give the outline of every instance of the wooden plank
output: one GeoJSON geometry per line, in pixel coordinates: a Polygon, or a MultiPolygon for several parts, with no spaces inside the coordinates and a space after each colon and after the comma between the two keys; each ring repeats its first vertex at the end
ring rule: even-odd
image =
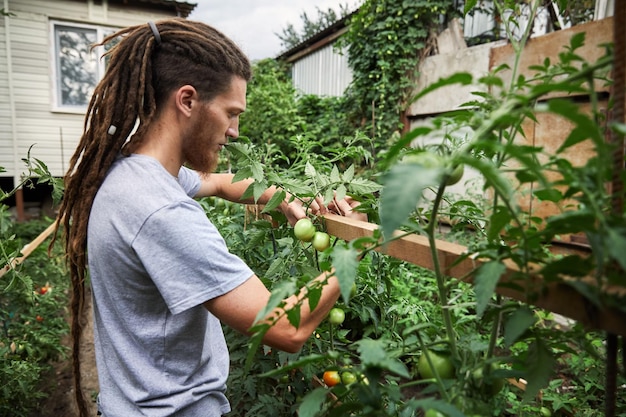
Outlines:
{"type": "Polygon", "coordinates": [[[42,243],[50,236],[55,229],[58,220],[55,220],[52,224],[47,227],[43,232],[32,241],[24,246],[21,251],[22,256],[12,258],[9,263],[0,269],[0,278],[6,274],[6,273],[20,264],[42,243]]]}
{"type": "MultiPolygon", "coordinates": [[[[545,283],[534,268],[529,273],[522,273],[513,262],[505,262],[506,269],[497,288],[497,293],[575,320],[589,328],[608,331],[615,334],[626,336],[626,313],[609,307],[597,308],[571,286],[564,282],[545,283]]],[[[467,258],[455,264],[461,255],[468,253],[465,246],[440,240],[436,242],[438,259],[445,275],[470,283],[472,274],[482,262],[476,259],[467,258]]],[[[433,270],[433,264],[430,247],[426,237],[410,234],[388,243],[386,249],[379,248],[381,252],[394,257],[433,270]]],[[[337,215],[330,214],[323,217],[329,234],[344,240],[351,240],[361,237],[371,236],[379,225],[355,220],[337,215]]],[[[626,290],[620,286],[603,289],[606,294],[625,296],[626,290]]]]}

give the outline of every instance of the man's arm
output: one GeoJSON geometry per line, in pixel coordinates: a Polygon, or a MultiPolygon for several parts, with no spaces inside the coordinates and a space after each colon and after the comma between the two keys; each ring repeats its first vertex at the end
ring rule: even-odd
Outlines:
{"type": "MultiPolygon", "coordinates": [[[[301,306],[301,316],[298,328],[292,326],[282,310],[278,309],[268,315],[265,322],[270,323],[273,316],[282,315],[280,319],[270,327],[264,336],[263,343],[271,347],[288,352],[294,353],[299,351],[335,304],[340,294],[337,278],[329,273],[329,279],[324,272],[315,279],[321,282],[328,280],[323,287],[321,297],[315,309],[311,312],[308,302],[304,301],[301,306]]],[[[265,308],[270,298],[271,293],[255,275],[238,287],[227,293],[204,303],[205,307],[225,324],[244,334],[250,335],[249,330],[253,325],[258,313],[265,308]]],[[[294,295],[285,300],[285,310],[298,303],[302,295],[294,295]]]]}
{"type": "MultiPolygon", "coordinates": [[[[233,183],[234,174],[220,173],[214,173],[207,175],[201,175],[201,185],[199,190],[195,197],[208,197],[213,196],[225,199],[234,202],[246,204],[255,204],[253,198],[242,199],[243,194],[253,181],[252,179],[246,179],[233,183]]],[[[286,197],[278,208],[287,218],[290,224],[294,225],[297,220],[306,216],[302,201],[295,199],[287,192],[286,197]]],[[[271,186],[262,194],[256,203],[262,205],[267,204],[275,193],[279,191],[277,187],[271,186]]],[[[317,198],[308,208],[312,214],[324,214],[328,211],[323,204],[321,199],[317,198]]]]}
{"type": "MultiPolygon", "coordinates": [[[[220,173],[213,173],[208,175],[201,175],[201,185],[196,197],[205,197],[214,196],[226,199],[233,202],[237,202],[247,204],[254,204],[253,198],[242,199],[243,194],[253,181],[252,179],[246,179],[233,183],[234,174],[220,173]]],[[[367,215],[353,210],[359,203],[351,198],[347,197],[341,200],[334,200],[329,203],[328,207],[325,206],[321,197],[317,197],[308,207],[308,211],[314,215],[322,215],[331,212],[335,213],[358,220],[367,221],[367,215]]],[[[301,218],[305,217],[306,213],[303,206],[303,202],[298,199],[293,199],[289,193],[286,193],[286,197],[278,208],[287,218],[290,224],[293,225],[301,218]]],[[[271,186],[262,194],[256,204],[263,205],[268,203],[272,197],[278,190],[276,186],[271,186]]]]}

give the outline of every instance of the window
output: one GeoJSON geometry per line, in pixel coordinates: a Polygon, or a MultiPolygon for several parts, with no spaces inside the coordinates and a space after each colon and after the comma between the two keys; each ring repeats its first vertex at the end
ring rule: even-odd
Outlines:
{"type": "Polygon", "coordinates": [[[52,24],[54,40],[54,62],[55,108],[65,110],[73,110],[84,112],[98,81],[102,78],[105,68],[105,60],[99,59],[104,51],[100,46],[92,50],[92,46],[102,40],[104,36],[112,33],[112,29],[83,25],[65,24],[57,22],[52,24]]]}

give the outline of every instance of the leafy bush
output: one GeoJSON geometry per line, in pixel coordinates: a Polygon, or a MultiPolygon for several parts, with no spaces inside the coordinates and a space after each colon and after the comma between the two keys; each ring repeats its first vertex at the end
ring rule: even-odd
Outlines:
{"type": "MultiPolygon", "coordinates": [[[[40,384],[41,378],[50,368],[53,362],[65,358],[66,351],[61,338],[68,333],[69,328],[65,315],[68,296],[68,277],[60,247],[48,258],[47,249],[44,245],[39,247],[15,270],[11,270],[2,278],[5,285],[0,295],[0,316],[2,324],[0,339],[0,415],[28,416],[37,404],[37,399],[45,397],[46,393],[42,392],[40,384]],[[12,285],[6,286],[7,281],[12,285]]],[[[31,221],[27,223],[15,223],[8,233],[19,237],[14,240],[20,247],[30,242],[35,231],[41,232],[51,223],[47,221],[31,221]]]]}

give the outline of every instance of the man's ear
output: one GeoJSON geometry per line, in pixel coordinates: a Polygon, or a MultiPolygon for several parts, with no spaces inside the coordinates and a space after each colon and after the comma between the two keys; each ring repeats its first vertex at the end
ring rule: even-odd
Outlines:
{"type": "Polygon", "coordinates": [[[189,85],[184,85],[177,90],[174,97],[175,101],[176,108],[185,115],[188,116],[190,115],[193,107],[197,104],[198,100],[198,94],[196,90],[193,86],[189,85]]]}

